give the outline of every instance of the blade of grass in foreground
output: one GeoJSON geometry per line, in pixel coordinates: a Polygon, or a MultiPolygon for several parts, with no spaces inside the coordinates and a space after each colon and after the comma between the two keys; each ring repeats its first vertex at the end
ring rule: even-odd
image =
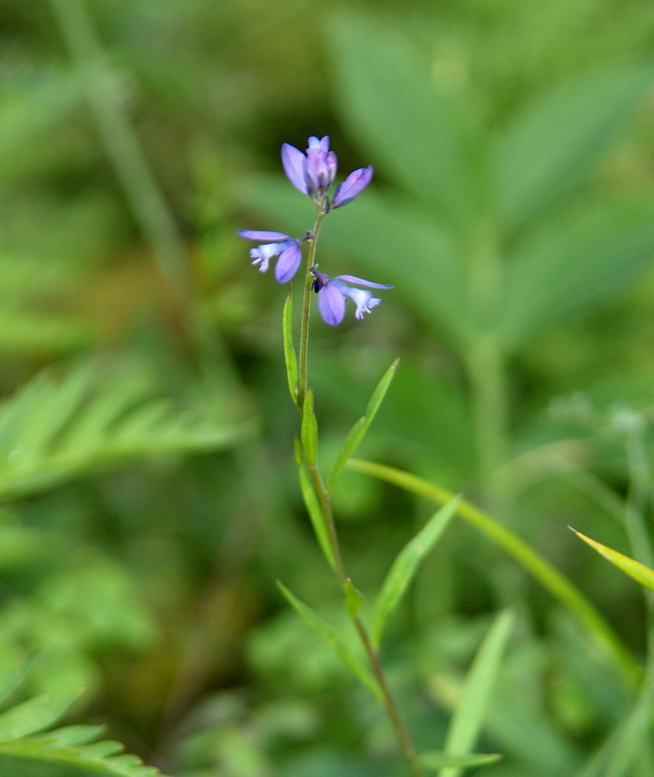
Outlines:
{"type": "MultiPolygon", "coordinates": [[[[589,601],[552,565],[515,534],[469,502],[462,500],[457,507],[457,515],[493,541],[512,557],[524,568],[548,591],[574,614],[604,651],[608,654],[631,686],[637,685],[641,674],[629,653],[609,625],[589,601]]],[[[412,474],[391,467],[357,459],[352,459],[347,463],[350,469],[384,480],[417,495],[423,496],[438,504],[445,504],[453,498],[454,494],[412,474]]]]}

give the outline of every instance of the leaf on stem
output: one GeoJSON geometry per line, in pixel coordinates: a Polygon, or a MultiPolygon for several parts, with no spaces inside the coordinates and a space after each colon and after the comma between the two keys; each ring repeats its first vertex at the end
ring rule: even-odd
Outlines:
{"type": "Polygon", "coordinates": [[[359,680],[372,694],[382,704],[382,697],[381,692],[374,678],[358,657],[343,641],[330,624],[325,621],[311,608],[300,600],[289,590],[281,582],[277,581],[277,585],[287,600],[305,622],[342,660],[359,680]]]}
{"type": "Polygon", "coordinates": [[[356,617],[364,600],[363,594],[355,587],[350,578],[347,578],[344,585],[346,598],[345,603],[348,614],[352,617],[356,617]]]}
{"type": "Polygon", "coordinates": [[[319,501],[305,467],[301,464],[299,471],[300,486],[304,502],[320,547],[323,554],[332,568],[336,570],[336,561],[330,538],[328,527],[319,501]]]}
{"type": "Polygon", "coordinates": [[[0,715],[0,743],[20,738],[44,730],[56,722],[79,696],[81,691],[77,690],[72,692],[52,693],[45,693],[21,703],[0,715]]]}
{"type": "MultiPolygon", "coordinates": [[[[598,611],[580,591],[548,561],[517,535],[469,502],[462,500],[458,509],[458,516],[501,548],[530,574],[553,596],[569,609],[599,645],[607,652],[631,688],[640,681],[641,674],[630,653],[617,635],[598,611]]],[[[373,476],[431,500],[437,504],[444,504],[455,496],[449,491],[407,472],[373,462],[351,459],[348,463],[348,468],[373,476]]]]}
{"type": "Polygon", "coordinates": [[[634,579],[642,585],[650,589],[654,590],[654,570],[629,557],[602,544],[594,540],[571,527],[569,527],[574,534],[623,572],[634,579]]]}
{"type": "MultiPolygon", "coordinates": [[[[509,611],[503,611],[498,615],[478,650],[467,674],[461,699],[451,720],[446,738],[445,749],[446,753],[466,753],[474,744],[479,734],[501,666],[514,618],[513,613],[509,611]]],[[[439,772],[439,777],[458,777],[462,767],[446,767],[439,772]]]]}
{"type": "Polygon", "coordinates": [[[348,434],[333,466],[329,481],[329,490],[332,490],[338,478],[345,467],[347,462],[361,442],[379,409],[398,367],[400,359],[398,357],[386,372],[374,390],[368,403],[364,416],[357,421],[348,434]]]}
{"type": "Polygon", "coordinates": [[[284,356],[289,389],[294,404],[298,405],[298,370],[297,359],[293,343],[292,322],[292,288],[289,286],[289,290],[283,311],[283,338],[284,356]]]}
{"type": "Polygon", "coordinates": [[[301,442],[305,460],[308,466],[313,467],[316,463],[318,439],[318,430],[317,421],[314,410],[313,395],[313,390],[309,389],[304,398],[302,405],[301,436],[301,442]]]}
{"type": "Polygon", "coordinates": [[[437,541],[455,514],[460,502],[460,497],[455,497],[436,512],[418,534],[410,540],[400,552],[393,563],[385,579],[375,604],[371,629],[371,638],[375,647],[379,646],[384,626],[389,615],[397,605],[414,577],[421,562],[437,541]]]}

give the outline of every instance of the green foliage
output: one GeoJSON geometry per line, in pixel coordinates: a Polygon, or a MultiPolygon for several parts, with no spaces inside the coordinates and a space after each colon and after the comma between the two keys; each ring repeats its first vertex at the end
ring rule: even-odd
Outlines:
{"type": "Polygon", "coordinates": [[[49,372],[36,376],[0,408],[0,495],[5,501],[36,492],[72,477],[79,477],[94,471],[141,458],[219,448],[231,444],[243,434],[243,430],[216,423],[211,419],[192,413],[176,413],[168,401],[152,399],[147,382],[136,372],[120,367],[103,369],[98,362],[79,364],[59,381],[49,372]]]}

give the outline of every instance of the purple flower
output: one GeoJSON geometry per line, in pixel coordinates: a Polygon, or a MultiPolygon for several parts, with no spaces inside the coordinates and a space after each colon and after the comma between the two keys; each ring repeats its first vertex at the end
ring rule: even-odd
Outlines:
{"type": "Polygon", "coordinates": [[[360,320],[365,313],[370,313],[372,308],[380,304],[381,300],[374,297],[371,291],[356,287],[361,286],[372,288],[393,288],[392,285],[375,283],[350,275],[342,275],[332,278],[313,269],[314,280],[312,287],[314,291],[318,293],[318,306],[321,316],[326,323],[332,326],[339,324],[344,319],[347,296],[356,304],[355,317],[360,320]]]}
{"type": "MultiPolygon", "coordinates": [[[[306,154],[288,143],[283,143],[281,152],[283,168],[291,184],[302,193],[311,196],[317,203],[324,199],[334,180],[337,168],[337,158],[334,152],[329,150],[329,137],[318,138],[314,136],[309,138],[306,154]]],[[[356,170],[348,175],[344,182],[339,185],[332,200],[331,206],[335,208],[346,204],[359,195],[371,181],[373,173],[373,166],[356,170]]]]}
{"type": "Polygon", "coordinates": [[[349,174],[347,177],[337,188],[331,203],[332,208],[338,208],[350,202],[364,190],[370,182],[375,168],[371,165],[367,167],[358,169],[349,174]]]}
{"type": "Polygon", "coordinates": [[[259,272],[267,272],[270,260],[279,256],[275,269],[275,278],[280,284],[291,280],[296,273],[301,263],[301,252],[300,245],[306,238],[298,240],[280,232],[261,230],[238,230],[237,234],[244,238],[255,241],[271,241],[250,249],[249,253],[253,265],[259,265],[259,272]]]}

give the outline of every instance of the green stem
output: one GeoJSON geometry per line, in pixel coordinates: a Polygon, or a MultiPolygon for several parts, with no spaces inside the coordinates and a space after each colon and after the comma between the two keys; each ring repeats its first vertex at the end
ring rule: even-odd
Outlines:
{"type": "MultiPolygon", "coordinates": [[[[378,655],[365,625],[358,614],[351,614],[354,625],[375,676],[382,695],[383,703],[399,743],[403,755],[408,764],[413,777],[426,777],[419,764],[408,733],[403,723],[378,655]]],[[[312,270],[315,265],[316,248],[319,231],[323,219],[326,214],[324,203],[319,203],[317,216],[310,237],[310,243],[306,268],[301,319],[297,410],[302,414],[308,389],[308,353],[311,292],[313,280],[312,270]]],[[[309,472],[314,490],[320,504],[335,562],[335,569],[341,587],[346,597],[348,584],[351,584],[343,559],[331,505],[331,495],[324,482],[317,464],[308,462],[303,450],[304,463],[300,466],[306,466],[309,472]]]]}
{"type": "Polygon", "coordinates": [[[301,412],[308,385],[308,356],[310,309],[310,299],[312,284],[314,279],[311,272],[314,266],[319,232],[322,221],[326,214],[321,204],[320,204],[309,242],[309,249],[306,267],[303,298],[300,339],[299,372],[298,407],[301,412]]]}

